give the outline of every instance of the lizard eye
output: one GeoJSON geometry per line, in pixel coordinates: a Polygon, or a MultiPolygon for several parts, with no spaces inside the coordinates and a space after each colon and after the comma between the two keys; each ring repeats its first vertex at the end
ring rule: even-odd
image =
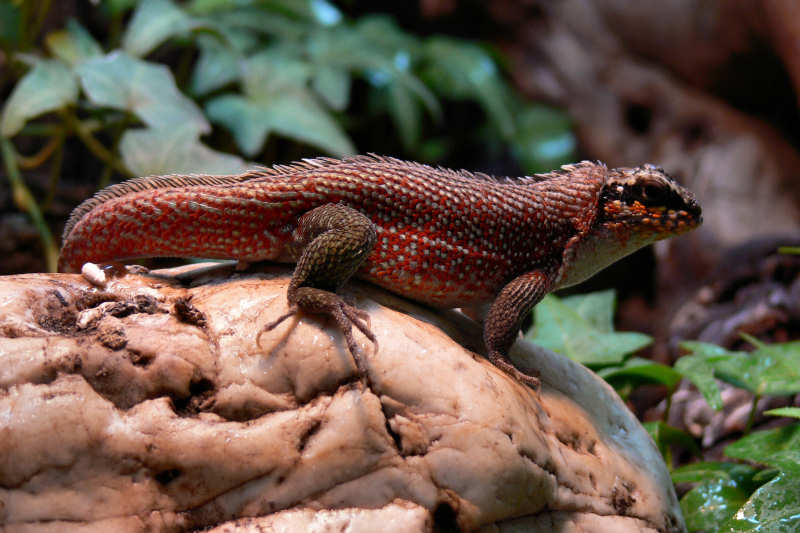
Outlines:
{"type": "Polygon", "coordinates": [[[670,191],[663,187],[652,184],[643,186],[642,191],[642,196],[646,203],[664,205],[670,197],[670,191]]]}

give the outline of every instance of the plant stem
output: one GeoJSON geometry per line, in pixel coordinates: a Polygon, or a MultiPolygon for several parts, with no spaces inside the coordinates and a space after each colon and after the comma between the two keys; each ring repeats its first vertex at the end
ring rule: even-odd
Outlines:
{"type": "Polygon", "coordinates": [[[62,141],[58,146],[52,158],[52,162],[50,172],[50,177],[48,185],[48,192],[44,202],[43,203],[43,208],[48,211],[54,199],[56,189],[61,173],[63,158],[64,147],[62,134],[62,141]]]}
{"type": "Polygon", "coordinates": [[[760,400],[761,396],[760,394],[754,394],[753,401],[744,432],[745,435],[748,435],[751,431],[752,427],[754,423],[757,412],[757,405],[760,400]]]}
{"type": "Polygon", "coordinates": [[[50,8],[51,0],[43,0],[38,14],[35,20],[31,25],[29,33],[29,43],[34,44],[40,32],[43,24],[45,20],[50,8]]]}
{"type": "Polygon", "coordinates": [[[672,397],[675,391],[675,387],[668,388],[668,393],[666,399],[665,412],[664,410],[663,419],[664,423],[668,423],[671,409],[672,405],[672,397]]]}
{"type": "Polygon", "coordinates": [[[60,113],[67,125],[81,140],[92,153],[96,157],[104,162],[115,170],[127,177],[133,177],[133,175],[121,162],[116,156],[98,141],[73,113],[70,109],[62,109],[60,113]]]}
{"type": "Polygon", "coordinates": [[[64,138],[63,133],[57,133],[51,137],[47,143],[35,154],[31,156],[24,156],[21,154],[17,154],[18,166],[23,169],[28,169],[35,168],[43,164],[55,151],[63,142],[64,138]]]}
{"type": "Polygon", "coordinates": [[[10,183],[15,204],[21,209],[27,212],[36,227],[43,245],[47,270],[54,273],[57,268],[57,259],[58,253],[51,233],[33,196],[22,180],[17,163],[15,151],[9,139],[0,136],[0,147],[8,179],[10,183]]]}

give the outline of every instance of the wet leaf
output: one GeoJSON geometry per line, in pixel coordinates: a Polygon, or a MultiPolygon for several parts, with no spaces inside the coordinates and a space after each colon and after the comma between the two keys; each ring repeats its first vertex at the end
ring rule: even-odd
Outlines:
{"type": "Polygon", "coordinates": [[[729,445],[725,449],[725,454],[729,457],[767,464],[771,464],[771,458],[777,454],[786,451],[793,451],[800,450],[800,422],[771,430],[754,432],[729,445]]]}
{"type": "Polygon", "coordinates": [[[720,530],[736,532],[748,532],[793,533],[800,530],[800,473],[796,464],[800,458],[800,452],[795,452],[795,456],[786,458],[786,466],[792,465],[791,470],[782,470],[777,476],[754,492],[729,521],[720,530]]]}
{"type": "MultiPolygon", "coordinates": [[[[758,471],[746,465],[738,465],[730,463],[716,463],[717,467],[711,466],[715,463],[705,463],[702,467],[710,478],[685,494],[680,503],[689,531],[700,531],[713,532],[722,531],[721,527],[747,500],[754,488],[753,477],[758,471]]],[[[687,475],[686,466],[673,472],[673,478],[687,475]]]]}
{"type": "Polygon", "coordinates": [[[686,342],[680,345],[693,353],[678,360],[675,367],[698,386],[708,401],[707,393],[713,396],[716,385],[711,378],[714,377],[758,395],[788,395],[800,392],[800,341],[787,343],[767,345],[761,343],[754,352],[729,351],[711,344],[696,342],[686,342]]]}

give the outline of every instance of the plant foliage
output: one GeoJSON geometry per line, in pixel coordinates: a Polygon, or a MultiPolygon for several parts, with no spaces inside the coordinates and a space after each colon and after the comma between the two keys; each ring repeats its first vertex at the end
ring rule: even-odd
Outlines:
{"type": "MultiPolygon", "coordinates": [[[[42,163],[73,135],[106,167],[101,185],[114,173],[129,176],[175,172],[236,173],[252,165],[248,158],[269,164],[271,139],[282,138],[339,157],[359,151],[349,130],[364,121],[363,113],[392,121],[399,142],[409,158],[445,157],[448,144],[429,135],[446,120],[443,101],[472,101],[483,110],[486,122],[474,125],[492,141],[505,142],[528,172],[542,171],[569,160],[575,144],[563,114],[525,102],[508,86],[490,49],[473,42],[442,36],[421,38],[400,29],[389,16],[371,15],[352,21],[327,0],[105,0],[94,10],[111,22],[112,30],[101,43],[78,20],[67,20],[63,27],[42,36],[43,50],[34,46],[50,4],[0,0],[0,45],[15,67],[11,79],[3,81],[12,87],[0,114],[0,140],[6,145],[3,153],[16,154],[12,139],[41,135],[43,124],[50,139],[40,154],[24,160],[42,163]],[[229,133],[235,144],[223,148],[208,145],[203,138],[215,127],[229,133]],[[365,96],[354,102],[356,84],[366,89],[365,96]]],[[[31,215],[39,207],[33,201],[24,207],[31,215]]],[[[10,158],[5,165],[17,165],[19,158],[10,158]]],[[[14,187],[25,188],[23,178],[14,187]]]]}
{"type": "MultiPolygon", "coordinates": [[[[800,392],[800,341],[769,345],[743,334],[755,348],[752,352],[730,351],[715,345],[698,342],[685,342],[681,346],[690,353],[677,361],[673,368],[633,356],[633,352],[648,344],[650,338],[640,334],[620,333],[613,330],[614,295],[611,290],[560,299],[550,295],[536,307],[534,325],[527,337],[535,342],[575,359],[593,368],[624,397],[641,384],[664,385],[671,396],[681,378],[686,378],[696,385],[710,405],[717,410],[722,409],[718,380],[752,392],[753,400],[750,421],[752,425],[757,400],[765,395],[776,396],[794,395],[800,392]]],[[[681,498],[681,507],[690,532],[729,532],[800,531],[800,423],[795,422],[775,429],[753,432],[748,428],[744,437],[725,448],[725,454],[730,461],[691,463],[672,470],[674,483],[694,485],[681,498]]],[[[667,408],[662,419],[644,424],[668,464],[672,465],[672,449],[676,447],[698,454],[701,448],[691,435],[666,423],[669,412],[667,408]]],[[[800,419],[800,408],[789,407],[767,411],[772,415],[800,419]]]]}

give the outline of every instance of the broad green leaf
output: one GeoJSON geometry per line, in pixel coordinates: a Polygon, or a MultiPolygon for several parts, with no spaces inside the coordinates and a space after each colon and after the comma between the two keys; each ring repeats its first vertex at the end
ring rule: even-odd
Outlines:
{"type": "MultiPolygon", "coordinates": [[[[740,484],[744,481],[749,480],[758,475],[759,470],[752,466],[735,463],[713,461],[715,462],[699,462],[686,464],[675,469],[671,472],[671,477],[674,484],[702,482],[714,480],[733,480],[740,484]]],[[[744,489],[756,487],[749,485],[744,489]]]]}
{"type": "Polygon", "coordinates": [[[407,88],[399,84],[393,84],[388,87],[390,112],[404,146],[406,149],[410,149],[418,144],[421,133],[421,108],[418,102],[407,88]]]}
{"type": "Polygon", "coordinates": [[[680,503],[686,522],[689,531],[700,531],[713,532],[722,531],[721,527],[747,500],[754,488],[752,478],[758,470],[744,465],[737,465],[722,463],[717,476],[702,483],[685,494],[680,503]]]}
{"type": "Polygon", "coordinates": [[[176,86],[171,73],[166,66],[147,62],[130,56],[124,52],[116,51],[105,56],[89,59],[76,67],[82,86],[90,101],[95,105],[133,112],[146,124],[154,129],[185,127],[191,128],[198,132],[203,133],[210,131],[210,126],[201,111],[192,100],[183,95],[176,86]]]}
{"type": "Polygon", "coordinates": [[[636,357],[632,357],[619,366],[615,366],[599,369],[596,373],[617,389],[618,383],[631,381],[636,385],[643,383],[656,383],[664,385],[671,389],[677,385],[682,376],[671,367],[645,359],[636,357]]]}
{"type": "Polygon", "coordinates": [[[516,132],[511,141],[511,147],[516,160],[520,162],[525,172],[530,174],[547,171],[567,163],[573,159],[576,147],[576,142],[569,119],[563,112],[539,105],[524,108],[515,114],[516,132]]]}
{"type": "Polygon", "coordinates": [[[322,65],[314,70],[312,81],[312,87],[315,91],[325,102],[331,108],[338,111],[344,110],[348,105],[350,93],[350,76],[346,70],[322,65]]]}
{"type": "Polygon", "coordinates": [[[781,452],[800,450],[800,422],[790,425],[770,430],[754,432],[727,446],[724,451],[728,457],[762,463],[769,464],[772,457],[781,452]]]}
{"type": "Polygon", "coordinates": [[[481,104],[492,121],[505,139],[510,139],[516,130],[510,107],[510,101],[506,88],[499,75],[496,64],[488,53],[475,44],[446,37],[433,37],[426,42],[424,48],[427,65],[425,71],[425,79],[440,92],[454,99],[477,99],[481,104]]]}
{"type": "Polygon", "coordinates": [[[74,75],[69,66],[59,59],[37,60],[32,69],[24,75],[14,88],[5,105],[0,120],[0,134],[8,138],[19,132],[28,120],[44,113],[63,108],[75,102],[78,96],[78,86],[74,75]]]}
{"type": "Polygon", "coordinates": [[[283,48],[273,47],[250,57],[243,63],[243,89],[245,94],[252,98],[259,98],[268,99],[288,92],[295,92],[304,90],[312,76],[313,69],[311,64],[291,55],[283,48]]]}
{"type": "Polygon", "coordinates": [[[306,49],[308,56],[315,65],[341,68],[348,71],[357,73],[366,78],[370,84],[381,89],[394,84],[402,85],[424,104],[430,113],[437,119],[442,115],[439,103],[431,91],[410,71],[419,50],[419,45],[396,28],[389,18],[372,16],[363,18],[356,26],[341,26],[315,32],[309,36],[306,49]]]}
{"type": "Polygon", "coordinates": [[[141,0],[138,4],[124,35],[122,43],[124,50],[135,56],[144,56],[170,37],[188,32],[192,27],[192,18],[170,0],[141,0]]]}
{"type": "Polygon", "coordinates": [[[125,164],[132,173],[138,175],[150,175],[180,173],[226,174],[242,173],[247,167],[246,163],[237,156],[214,151],[199,142],[197,129],[178,126],[174,128],[162,129],[138,129],[128,130],[121,139],[120,150],[125,164]]]}
{"type": "Polygon", "coordinates": [[[293,91],[267,99],[247,99],[234,95],[224,95],[207,102],[206,111],[211,120],[224,126],[232,132],[243,153],[253,156],[260,149],[269,133],[273,131],[279,134],[319,148],[338,157],[355,153],[354,147],[347,136],[325,110],[309,93],[302,91],[293,91]]]}
{"type": "Polygon", "coordinates": [[[266,111],[261,110],[257,105],[237,95],[223,95],[209,101],[205,107],[207,115],[213,122],[221,125],[230,130],[240,149],[245,155],[253,156],[260,150],[270,132],[269,119],[260,115],[267,115],[266,111]]]}
{"type": "Polygon", "coordinates": [[[656,444],[663,457],[666,457],[668,448],[673,445],[679,446],[689,450],[696,455],[699,454],[699,448],[694,438],[686,432],[671,426],[661,421],[643,423],[643,425],[656,444]]]}
{"type": "Polygon", "coordinates": [[[627,355],[649,344],[652,338],[640,333],[614,332],[609,330],[610,315],[613,311],[613,296],[592,294],[588,296],[566,298],[561,300],[552,295],[546,296],[535,308],[535,327],[525,336],[537,344],[568,356],[576,361],[589,365],[602,366],[621,363],[627,355]]]}
{"type": "Polygon", "coordinates": [[[575,312],[589,323],[594,328],[603,333],[609,333],[613,332],[613,317],[616,304],[616,292],[612,289],[570,296],[560,299],[564,304],[575,310],[575,312]]]}
{"type": "Polygon", "coordinates": [[[721,410],[723,405],[719,388],[714,377],[714,368],[712,363],[719,358],[728,357],[725,350],[714,345],[691,342],[683,342],[680,347],[689,350],[702,345],[709,351],[716,351],[718,355],[689,355],[681,357],[675,364],[673,368],[694,384],[703,395],[707,403],[715,410],[721,410]]]}
{"type": "Polygon", "coordinates": [[[758,395],[788,395],[800,392],[800,341],[780,344],[760,345],[754,352],[733,352],[708,344],[693,342],[688,342],[681,345],[692,351],[691,357],[705,360],[713,370],[714,377],[758,395]]]}
{"type": "Polygon", "coordinates": [[[74,19],[70,19],[67,24],[67,29],[54,32],[47,35],[46,39],[47,47],[53,55],[74,66],[87,59],[102,55],[102,48],[82,25],[74,19]]]}
{"type": "MultiPolygon", "coordinates": [[[[783,471],[770,481],[755,491],[734,515],[720,530],[743,533],[748,532],[793,533],[800,530],[800,475],[796,472],[783,471]]],[[[800,457],[794,457],[795,463],[800,457]]]]}
{"type": "Polygon", "coordinates": [[[255,7],[239,7],[214,14],[212,20],[223,29],[245,29],[265,35],[288,41],[301,39],[311,28],[307,23],[292,18],[279,13],[271,12],[255,7]]]}
{"type": "Polygon", "coordinates": [[[216,38],[209,36],[201,36],[198,40],[200,54],[192,75],[190,84],[192,93],[196,95],[204,95],[238,79],[240,72],[240,65],[241,55],[237,50],[216,38]]]}
{"type": "Polygon", "coordinates": [[[796,418],[800,419],[800,407],[783,407],[765,411],[764,414],[768,415],[777,416],[782,416],[796,418]]]}

